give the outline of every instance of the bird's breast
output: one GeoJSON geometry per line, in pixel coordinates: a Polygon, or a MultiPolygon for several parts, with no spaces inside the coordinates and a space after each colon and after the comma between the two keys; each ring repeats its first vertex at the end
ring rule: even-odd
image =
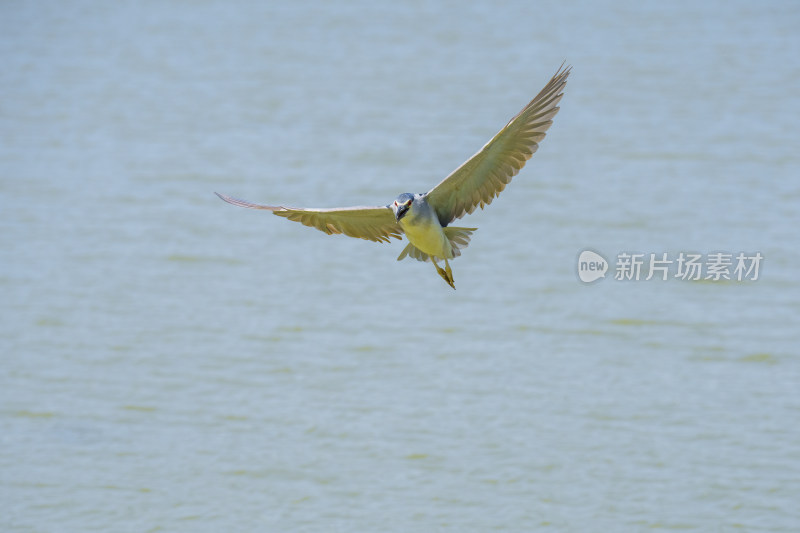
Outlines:
{"type": "Polygon", "coordinates": [[[437,219],[432,217],[420,216],[413,216],[413,212],[408,214],[400,220],[400,225],[404,231],[410,243],[420,250],[430,255],[440,258],[452,258],[452,251],[450,243],[443,231],[437,219]]]}

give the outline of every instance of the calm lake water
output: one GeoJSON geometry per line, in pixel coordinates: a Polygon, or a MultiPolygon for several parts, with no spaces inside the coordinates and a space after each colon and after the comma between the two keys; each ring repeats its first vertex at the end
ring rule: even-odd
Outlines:
{"type": "Polygon", "coordinates": [[[0,5],[0,350],[0,528],[4,531],[456,531],[800,531],[800,132],[800,3],[788,1],[470,4],[455,3],[187,2],[10,2],[0,5]],[[405,244],[381,245],[315,231],[265,213],[234,208],[213,196],[214,190],[258,202],[323,207],[388,204],[399,192],[425,192],[478,149],[546,83],[564,59],[574,67],[559,114],[539,152],[496,202],[462,222],[480,228],[453,268],[458,291],[449,289],[429,264],[395,260],[405,244]],[[682,253],[762,254],[758,280],[644,280],[651,253],[675,259],[682,253]],[[577,257],[584,248],[598,252],[611,263],[606,278],[587,285],[577,279],[577,257]],[[620,253],[646,253],[641,280],[614,280],[620,253]]]}

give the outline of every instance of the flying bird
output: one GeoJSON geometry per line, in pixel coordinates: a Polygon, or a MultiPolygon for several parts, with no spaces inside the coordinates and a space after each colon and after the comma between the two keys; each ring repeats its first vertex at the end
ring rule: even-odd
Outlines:
{"type": "Polygon", "coordinates": [[[231,204],[245,208],[269,210],[274,214],[330,234],[340,234],[377,242],[391,242],[391,238],[401,239],[404,233],[409,243],[396,260],[410,257],[424,262],[431,261],[439,275],[455,290],[453,275],[448,260],[458,257],[470,241],[474,228],[449,226],[451,222],[473,212],[479,205],[483,210],[501,192],[538,148],[559,109],[558,105],[572,67],[562,65],[543,89],[480,150],[427,193],[401,193],[390,205],[369,207],[364,206],[323,209],[260,205],[216,193],[221,199],[231,204]],[[440,267],[436,260],[444,260],[445,269],[440,267]]]}

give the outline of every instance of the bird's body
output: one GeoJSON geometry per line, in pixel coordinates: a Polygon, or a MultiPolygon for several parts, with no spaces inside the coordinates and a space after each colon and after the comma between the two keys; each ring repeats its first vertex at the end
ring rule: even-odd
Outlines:
{"type": "Polygon", "coordinates": [[[276,215],[285,217],[331,234],[338,233],[378,242],[390,242],[390,238],[401,239],[404,233],[409,242],[398,258],[411,257],[421,261],[432,261],[438,273],[451,287],[455,288],[448,260],[457,257],[468,244],[475,228],[449,227],[452,221],[490,203],[505,187],[537,149],[558,110],[557,104],[561,99],[570,68],[559,70],[539,94],[477,153],[431,190],[422,194],[402,193],[388,206],[322,209],[292,208],[255,204],[216,193],[224,201],[241,207],[270,210],[276,215]],[[437,260],[445,261],[445,268],[438,267],[437,260]]]}
{"type": "Polygon", "coordinates": [[[426,201],[424,195],[417,194],[412,202],[412,206],[408,211],[398,222],[409,241],[413,245],[419,250],[429,255],[443,259],[449,259],[453,258],[452,246],[443,229],[434,210],[426,201]]]}
{"type": "Polygon", "coordinates": [[[448,260],[460,255],[458,244],[452,241],[452,237],[458,234],[456,229],[467,236],[463,246],[469,242],[469,234],[477,228],[459,228],[443,227],[434,208],[428,203],[424,194],[416,194],[406,193],[399,196],[392,206],[399,225],[410,242],[398,258],[399,261],[409,255],[422,261],[432,260],[437,271],[450,286],[455,288],[448,260]],[[436,259],[444,259],[446,267],[443,271],[436,263],[436,259]],[[404,199],[411,202],[406,211],[400,212],[404,199]]]}

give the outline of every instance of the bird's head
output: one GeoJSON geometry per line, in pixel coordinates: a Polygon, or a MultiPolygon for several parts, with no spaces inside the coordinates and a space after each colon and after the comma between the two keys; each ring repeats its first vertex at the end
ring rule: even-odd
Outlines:
{"type": "Polygon", "coordinates": [[[414,198],[414,194],[410,193],[401,193],[395,200],[391,205],[393,211],[398,222],[403,218],[411,208],[414,198]]]}

